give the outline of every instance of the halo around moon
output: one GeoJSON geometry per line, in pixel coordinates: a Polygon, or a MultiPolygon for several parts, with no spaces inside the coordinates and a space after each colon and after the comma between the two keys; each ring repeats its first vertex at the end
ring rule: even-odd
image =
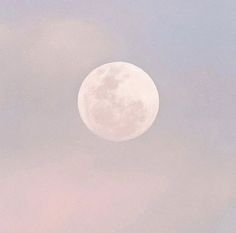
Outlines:
{"type": "Polygon", "coordinates": [[[158,91],[153,81],[148,74],[143,71],[143,70],[132,64],[124,62],[114,62],[105,64],[93,70],[84,80],[80,88],[78,96],[78,106],[81,118],[88,129],[98,136],[111,141],[124,141],[136,138],[141,135],[149,129],[153,123],[157,115],[159,108],[159,96],[158,91]]]}

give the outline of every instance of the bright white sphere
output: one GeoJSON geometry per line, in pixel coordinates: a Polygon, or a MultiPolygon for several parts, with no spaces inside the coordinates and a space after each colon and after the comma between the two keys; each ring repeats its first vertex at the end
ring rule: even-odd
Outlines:
{"type": "Polygon", "coordinates": [[[157,89],[154,83],[147,73],[146,74],[143,70],[132,64],[124,62],[115,62],[102,65],[94,70],[86,77],[81,86],[78,97],[78,106],[81,118],[87,127],[95,134],[105,139],[112,141],[123,141],[135,138],[147,131],[153,123],[157,115],[159,108],[159,97],[157,89]]]}

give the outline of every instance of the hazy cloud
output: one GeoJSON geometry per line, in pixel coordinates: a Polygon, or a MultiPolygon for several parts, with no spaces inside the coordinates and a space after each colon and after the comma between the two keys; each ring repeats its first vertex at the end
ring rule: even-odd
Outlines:
{"type": "Polygon", "coordinates": [[[114,40],[95,24],[69,18],[61,19],[50,19],[46,19],[29,22],[4,23],[0,24],[0,48],[1,52],[0,57],[0,66],[1,92],[0,96],[1,110],[1,131],[0,136],[3,147],[9,146],[12,148],[19,144],[23,146],[38,143],[45,140],[50,141],[57,131],[63,131],[63,125],[67,125],[71,123],[75,114],[77,120],[76,103],[76,98],[81,82],[90,70],[98,65],[114,53],[115,49],[113,44],[114,40]]]}

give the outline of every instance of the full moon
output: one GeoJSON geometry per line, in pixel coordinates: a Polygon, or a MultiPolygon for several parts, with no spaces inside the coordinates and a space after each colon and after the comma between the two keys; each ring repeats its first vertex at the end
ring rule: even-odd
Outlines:
{"type": "Polygon", "coordinates": [[[132,64],[124,62],[115,62],[105,64],[93,70],[84,80],[80,88],[78,96],[78,106],[80,115],[82,120],[89,130],[90,130],[96,135],[111,141],[124,141],[136,138],[141,135],[149,129],[153,123],[157,115],[159,108],[159,98],[158,91],[153,81],[148,74],[138,67],[132,64]]]}

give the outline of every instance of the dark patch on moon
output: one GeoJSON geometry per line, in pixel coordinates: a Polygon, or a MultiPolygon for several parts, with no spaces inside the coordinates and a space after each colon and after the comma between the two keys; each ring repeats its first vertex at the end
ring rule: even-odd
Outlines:
{"type": "Polygon", "coordinates": [[[136,133],[140,129],[140,125],[145,121],[146,117],[146,112],[142,101],[131,101],[126,105],[124,98],[118,98],[114,93],[110,93],[110,96],[107,92],[103,99],[104,100],[96,101],[96,105],[91,108],[90,116],[94,119],[91,121],[96,123],[96,127],[100,135],[102,135],[105,137],[113,138],[113,140],[126,137],[129,137],[136,133]]]}
{"type": "Polygon", "coordinates": [[[108,73],[103,79],[101,85],[93,90],[92,96],[93,94],[96,100],[97,99],[109,99],[113,98],[114,92],[118,87],[121,83],[122,81],[117,79],[117,73],[114,73],[120,71],[118,70],[114,70],[114,67],[113,70],[111,68],[108,73]]]}

